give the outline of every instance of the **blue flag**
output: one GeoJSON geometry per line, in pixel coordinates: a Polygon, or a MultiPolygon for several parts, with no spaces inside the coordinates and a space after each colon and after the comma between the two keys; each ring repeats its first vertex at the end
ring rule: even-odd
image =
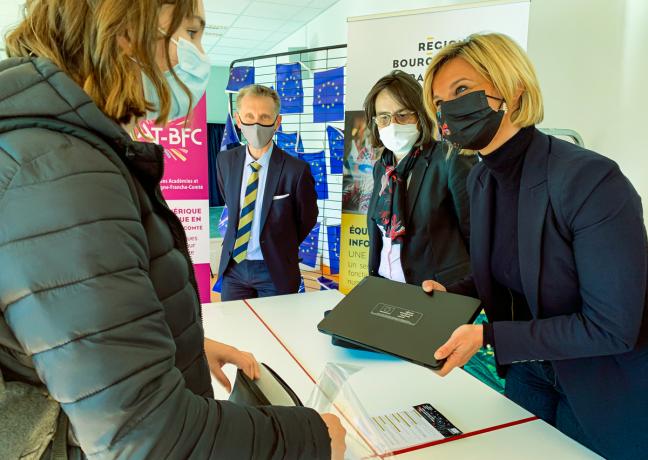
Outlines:
{"type": "Polygon", "coordinates": [[[309,234],[301,244],[299,248],[299,256],[301,259],[301,263],[309,266],[315,268],[317,263],[318,249],[319,236],[320,228],[320,223],[316,223],[314,227],[309,234]]]}
{"type": "Polygon", "coordinates": [[[336,290],[339,288],[339,284],[333,280],[330,279],[323,276],[317,278],[317,280],[320,285],[320,290],[336,290]]]}
{"type": "Polygon", "coordinates": [[[317,198],[321,200],[328,199],[329,194],[328,191],[328,186],[326,168],[325,151],[305,154],[300,153],[299,158],[309,163],[312,174],[315,180],[316,186],[317,198]]]}
{"type": "Polygon", "coordinates": [[[278,147],[285,151],[289,154],[294,157],[298,157],[298,152],[303,152],[303,144],[299,135],[299,133],[290,133],[282,131],[276,131],[276,143],[278,147]]]}
{"type": "Polygon", "coordinates": [[[255,80],[255,68],[251,66],[238,66],[230,69],[230,72],[228,84],[225,91],[237,92],[242,88],[249,85],[253,84],[255,80]]]}
{"type": "Polygon", "coordinates": [[[222,211],[218,225],[218,231],[219,237],[224,238],[227,230],[228,224],[228,210],[227,206],[224,206],[222,211]]]}
{"type": "Polygon", "coordinates": [[[297,63],[293,64],[276,64],[277,89],[281,102],[281,114],[303,113],[304,109],[304,104],[303,100],[304,94],[301,73],[301,64],[297,63]]]}
{"type": "Polygon", "coordinates": [[[222,291],[222,277],[218,279],[217,280],[213,287],[212,291],[214,292],[221,293],[222,291]]]}
{"type": "Polygon", "coordinates": [[[344,68],[342,67],[325,71],[314,73],[313,105],[314,123],[325,122],[340,121],[344,120],[344,68]]]}
{"type": "MultiPolygon", "coordinates": [[[[228,210],[227,206],[224,206],[219,220],[218,227],[218,237],[224,238],[227,230],[228,222],[228,210]]],[[[222,277],[216,281],[213,287],[212,291],[220,293],[222,289],[222,277]]]]}
{"type": "Polygon", "coordinates": [[[344,135],[341,130],[332,126],[327,126],[327,132],[330,157],[330,164],[331,174],[342,174],[343,172],[344,139],[344,135]]]}
{"type": "Polygon", "coordinates": [[[220,147],[220,151],[228,150],[235,147],[241,145],[241,143],[235,128],[234,123],[232,119],[231,114],[228,113],[224,131],[223,136],[220,147]]]}
{"type": "Polygon", "coordinates": [[[340,235],[341,229],[340,224],[336,226],[327,226],[327,234],[329,257],[329,263],[331,274],[339,274],[340,243],[340,235]]]}

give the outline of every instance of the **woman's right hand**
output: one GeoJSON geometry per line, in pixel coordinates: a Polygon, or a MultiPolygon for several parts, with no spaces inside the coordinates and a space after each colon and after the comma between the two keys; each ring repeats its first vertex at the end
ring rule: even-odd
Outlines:
{"type": "Polygon", "coordinates": [[[423,290],[427,293],[431,293],[436,290],[436,291],[440,291],[445,292],[447,291],[445,287],[440,283],[436,281],[432,280],[425,280],[427,281],[423,281],[422,286],[423,290]]]}
{"type": "Polygon", "coordinates": [[[345,439],[346,431],[343,427],[338,417],[329,413],[320,414],[328,429],[329,435],[331,439],[331,460],[343,460],[346,449],[345,439]]]}

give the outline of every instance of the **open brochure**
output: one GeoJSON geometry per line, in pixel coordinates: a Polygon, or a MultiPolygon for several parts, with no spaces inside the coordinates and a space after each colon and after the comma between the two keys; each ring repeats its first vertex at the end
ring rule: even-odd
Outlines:
{"type": "MultiPolygon", "coordinates": [[[[385,378],[385,373],[390,371],[390,366],[373,366],[365,368],[356,365],[328,363],[306,405],[322,412],[331,412],[341,417],[347,431],[348,459],[362,459],[383,457],[462,434],[461,429],[456,426],[437,409],[434,401],[416,401],[417,396],[408,392],[405,388],[394,387],[392,379],[385,378]]],[[[411,366],[407,369],[414,369],[412,375],[402,375],[403,379],[416,378],[416,373],[427,370],[411,366]]]]}

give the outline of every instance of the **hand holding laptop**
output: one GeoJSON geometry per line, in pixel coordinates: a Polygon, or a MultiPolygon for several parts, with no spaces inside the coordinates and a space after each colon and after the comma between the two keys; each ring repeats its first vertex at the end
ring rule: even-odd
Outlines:
{"type": "Polygon", "coordinates": [[[483,325],[461,325],[452,334],[450,338],[445,344],[438,348],[434,355],[437,360],[445,360],[442,368],[438,370],[438,374],[443,377],[450,373],[454,368],[464,366],[479,350],[482,346],[483,342],[483,325]]]}
{"type": "MultiPolygon", "coordinates": [[[[390,354],[415,363],[438,370],[443,369],[443,375],[463,361],[468,355],[473,356],[474,341],[466,341],[463,332],[450,339],[453,332],[462,325],[471,324],[480,310],[480,301],[474,298],[443,292],[431,296],[419,287],[368,275],[343,298],[340,302],[317,326],[320,331],[335,338],[373,350],[390,354]],[[435,352],[440,353],[444,344],[450,344],[450,349],[443,354],[452,358],[450,364],[444,369],[445,359],[436,359],[435,352]]],[[[436,290],[441,291],[444,287],[439,284],[436,290]]]]}
{"type": "MultiPolygon", "coordinates": [[[[452,334],[448,341],[436,350],[434,357],[438,360],[445,360],[443,367],[437,371],[440,376],[447,376],[454,368],[464,366],[479,350],[483,344],[483,325],[461,325],[452,334]]],[[[427,280],[422,283],[423,290],[427,293],[432,293],[435,291],[446,292],[446,288],[442,284],[432,280],[427,280]]]]}

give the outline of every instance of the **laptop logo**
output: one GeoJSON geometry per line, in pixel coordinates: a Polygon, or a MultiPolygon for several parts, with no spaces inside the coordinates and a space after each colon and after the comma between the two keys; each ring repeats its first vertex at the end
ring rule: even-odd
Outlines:
{"type": "Polygon", "coordinates": [[[412,326],[417,325],[423,316],[422,313],[407,309],[383,303],[378,303],[372,310],[370,314],[383,318],[399,322],[412,326]]]}

